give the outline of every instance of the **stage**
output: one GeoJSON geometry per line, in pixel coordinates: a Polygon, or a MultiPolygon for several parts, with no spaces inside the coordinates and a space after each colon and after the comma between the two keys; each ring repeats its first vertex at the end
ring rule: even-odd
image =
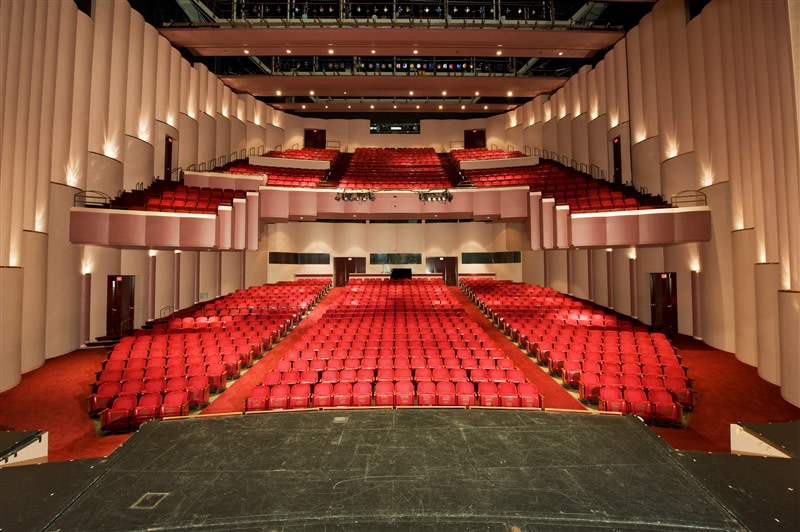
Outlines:
{"type": "Polygon", "coordinates": [[[749,526],[722,504],[710,485],[686,463],[697,458],[671,449],[637,418],[503,409],[434,409],[414,408],[280,412],[147,423],[109,458],[0,469],[0,526],[4,530],[291,530],[305,528],[332,530],[745,530],[749,526]]]}

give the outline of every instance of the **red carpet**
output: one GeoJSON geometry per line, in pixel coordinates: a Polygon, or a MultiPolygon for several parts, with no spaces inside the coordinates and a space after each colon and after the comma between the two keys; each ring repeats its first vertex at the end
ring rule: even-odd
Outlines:
{"type": "Polygon", "coordinates": [[[91,386],[95,381],[95,375],[106,356],[105,349],[82,349],[47,361],[43,366],[24,375],[17,386],[0,394],[0,430],[44,430],[48,432],[49,444],[49,461],[56,461],[107,456],[129,437],[128,434],[96,437],[93,423],[87,413],[85,400],[91,393],[91,386]]]}
{"type": "Polygon", "coordinates": [[[315,324],[341,292],[342,288],[333,288],[291,332],[271,349],[242,376],[231,385],[207,407],[203,411],[201,415],[231,413],[240,413],[244,411],[245,402],[251,389],[260,383],[267,372],[275,368],[278,362],[305,333],[309,329],[315,324]]]}
{"type": "Polygon", "coordinates": [[[545,409],[558,409],[587,410],[584,406],[564,389],[561,385],[556,382],[531,359],[523,352],[496,327],[472,302],[460,289],[453,287],[452,291],[469,316],[490,336],[492,340],[515,364],[518,368],[524,372],[527,379],[538,387],[540,393],[544,398],[545,409]]]}
{"type": "Polygon", "coordinates": [[[657,433],[673,447],[679,449],[715,452],[730,452],[730,425],[739,422],[780,422],[800,420],[800,410],[780,397],[779,387],[766,382],[758,376],[757,369],[736,360],[733,354],[714,349],[690,337],[680,336],[673,342],[693,382],[693,388],[696,392],[695,407],[690,415],[688,427],[684,429],[671,429],[653,428],[657,433]]]}

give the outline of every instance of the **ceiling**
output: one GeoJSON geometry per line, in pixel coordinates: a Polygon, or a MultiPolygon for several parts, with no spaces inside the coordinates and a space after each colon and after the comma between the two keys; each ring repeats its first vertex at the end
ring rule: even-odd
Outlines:
{"type": "Polygon", "coordinates": [[[249,93],[276,108],[305,117],[351,118],[377,115],[424,118],[471,118],[503,113],[539,95],[554,93],[583,65],[593,65],[651,9],[654,1],[486,0],[303,1],[199,0],[129,0],[190,62],[202,62],[236,92],[249,93]]]}

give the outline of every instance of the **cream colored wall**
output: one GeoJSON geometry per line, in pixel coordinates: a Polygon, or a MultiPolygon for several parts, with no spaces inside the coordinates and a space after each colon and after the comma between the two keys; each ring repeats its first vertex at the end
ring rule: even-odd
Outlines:
{"type": "MultiPolygon", "coordinates": [[[[327,265],[268,265],[268,282],[274,282],[294,279],[295,274],[333,274],[333,258],[349,256],[368,257],[372,253],[418,253],[422,255],[422,263],[410,266],[414,274],[425,274],[425,258],[433,256],[458,256],[460,273],[496,273],[498,279],[522,280],[522,264],[464,265],[460,263],[461,253],[470,252],[519,251],[524,241],[520,223],[484,223],[480,222],[456,223],[413,224],[290,222],[281,224],[270,224],[267,228],[268,251],[281,252],[326,253],[331,254],[331,263],[327,265]]],[[[367,263],[366,273],[383,273],[383,265],[367,263]]]]}

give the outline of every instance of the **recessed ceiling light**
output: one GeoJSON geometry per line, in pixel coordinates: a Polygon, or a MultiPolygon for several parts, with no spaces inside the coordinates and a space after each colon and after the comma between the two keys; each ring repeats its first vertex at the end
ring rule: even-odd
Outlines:
{"type": "Polygon", "coordinates": [[[560,56],[563,56],[564,52],[563,54],[563,51],[562,51],[558,52],[559,57],[560,56]]]}
{"type": "Polygon", "coordinates": [[[328,109],[328,105],[325,105],[325,109],[328,109]]]}
{"type": "Polygon", "coordinates": [[[488,109],[488,105],[484,105],[484,110],[487,110],[488,109]]]}
{"type": "Polygon", "coordinates": [[[306,109],[306,105],[304,103],[302,106],[302,109],[306,109]]]}
{"type": "Polygon", "coordinates": [[[394,105],[393,108],[396,109],[397,107],[397,105],[394,105]]]}
{"type": "Polygon", "coordinates": [[[291,54],[292,52],[292,50],[291,49],[287,49],[286,52],[287,54],[291,54]]]}
{"type": "Polygon", "coordinates": [[[243,50],[245,54],[249,54],[251,52],[247,49],[245,49],[243,50]]]}
{"type": "Polygon", "coordinates": [[[513,92],[512,91],[508,91],[507,94],[508,97],[512,97],[513,96],[513,92]]]}
{"type": "Polygon", "coordinates": [[[374,105],[370,105],[370,109],[374,109],[374,105]]]}
{"type": "Polygon", "coordinates": [[[496,53],[496,55],[500,56],[501,54],[502,56],[502,50],[497,50],[496,53]]]}
{"type": "Polygon", "coordinates": [[[447,91],[442,91],[442,95],[445,96],[447,95],[447,91]]]}
{"type": "Polygon", "coordinates": [[[416,105],[416,109],[419,109],[421,107],[418,105],[416,105]]]}
{"type": "Polygon", "coordinates": [[[478,92],[477,90],[475,93],[475,96],[479,96],[480,94],[479,90],[478,92]]]}
{"type": "Polygon", "coordinates": [[[413,96],[414,95],[414,91],[412,90],[413,91],[409,91],[409,95],[413,96]]]}
{"type": "Polygon", "coordinates": [[[328,52],[330,54],[334,54],[334,50],[333,49],[329,49],[328,52]]]}
{"type": "Polygon", "coordinates": [[[465,109],[465,105],[461,105],[461,109],[464,110],[465,109]]]}
{"type": "Polygon", "coordinates": [[[282,95],[282,92],[279,90],[277,90],[276,93],[279,97],[280,96],[282,95]]]}
{"type": "Polygon", "coordinates": [[[418,54],[418,50],[413,50],[413,54],[416,55],[418,54]]]}
{"type": "Polygon", "coordinates": [[[348,105],[348,109],[351,109],[351,105],[348,105]]]}
{"type": "Polygon", "coordinates": [[[376,52],[376,50],[372,49],[370,53],[373,54],[377,53],[376,52]]]}
{"type": "Polygon", "coordinates": [[[315,93],[314,89],[313,91],[312,89],[310,92],[310,96],[311,95],[313,96],[315,93]]]}

